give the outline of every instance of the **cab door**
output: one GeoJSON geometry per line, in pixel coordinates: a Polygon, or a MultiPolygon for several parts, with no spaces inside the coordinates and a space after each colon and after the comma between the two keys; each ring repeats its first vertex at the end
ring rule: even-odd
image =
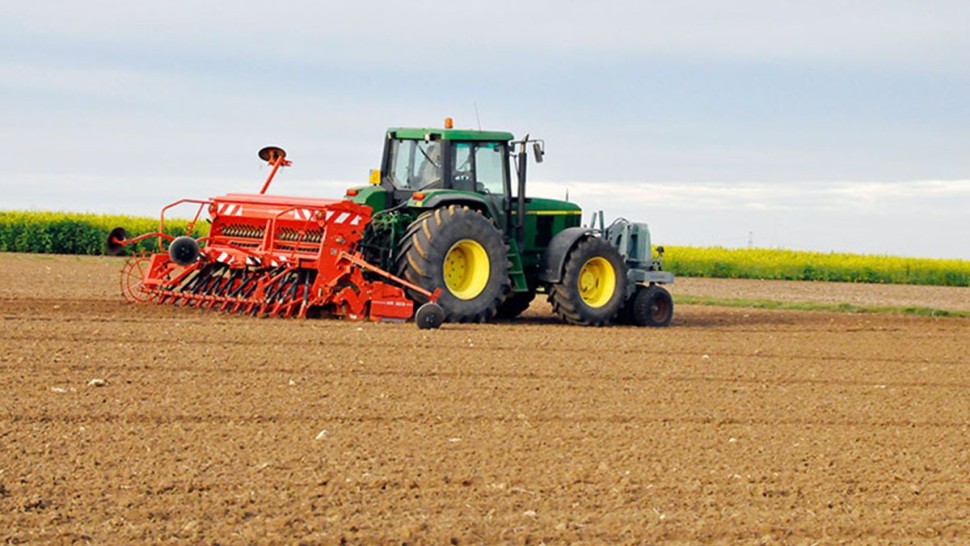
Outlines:
{"type": "Polygon", "coordinates": [[[451,185],[452,189],[479,193],[491,202],[497,215],[495,221],[499,228],[507,232],[507,214],[510,197],[509,193],[510,187],[509,180],[507,147],[505,142],[452,142],[453,153],[452,162],[451,185]]]}

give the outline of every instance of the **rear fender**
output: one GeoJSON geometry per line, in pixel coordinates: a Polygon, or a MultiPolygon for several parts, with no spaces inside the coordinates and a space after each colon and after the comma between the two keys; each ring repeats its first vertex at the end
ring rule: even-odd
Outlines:
{"type": "Polygon", "coordinates": [[[587,237],[594,236],[592,228],[572,227],[565,229],[554,236],[542,256],[541,266],[538,277],[540,281],[547,283],[556,283],[561,282],[564,265],[568,254],[579,241],[587,237]]]}
{"type": "Polygon", "coordinates": [[[436,209],[454,204],[463,206],[482,211],[486,216],[494,221],[499,216],[494,204],[489,200],[475,193],[457,192],[451,192],[445,191],[439,193],[437,192],[429,194],[426,198],[421,201],[411,201],[410,204],[416,208],[425,209],[436,209]]]}

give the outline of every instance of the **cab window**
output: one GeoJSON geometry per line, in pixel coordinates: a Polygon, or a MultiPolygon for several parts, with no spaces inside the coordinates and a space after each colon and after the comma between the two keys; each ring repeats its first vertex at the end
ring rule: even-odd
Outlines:
{"type": "Polygon", "coordinates": [[[506,166],[504,150],[504,143],[494,143],[454,142],[453,146],[451,178],[453,187],[460,190],[503,195],[504,191],[506,174],[506,166]]]}
{"type": "Polygon", "coordinates": [[[473,144],[464,142],[453,142],[452,181],[452,185],[454,189],[466,191],[476,191],[475,184],[473,154],[473,144]]]}
{"type": "Polygon", "coordinates": [[[476,176],[477,181],[487,192],[502,195],[504,192],[506,163],[503,144],[493,143],[483,143],[476,147],[475,154],[476,176]]]}
{"type": "Polygon", "coordinates": [[[391,144],[390,157],[390,171],[386,174],[396,189],[410,189],[415,190],[441,185],[442,175],[441,146],[439,142],[419,140],[393,140],[391,144]]]}

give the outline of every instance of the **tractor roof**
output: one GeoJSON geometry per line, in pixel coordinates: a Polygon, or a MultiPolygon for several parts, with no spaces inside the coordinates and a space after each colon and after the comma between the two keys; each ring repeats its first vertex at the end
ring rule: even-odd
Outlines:
{"type": "Polygon", "coordinates": [[[398,128],[389,128],[387,132],[397,138],[406,139],[424,139],[429,135],[433,135],[432,139],[468,141],[510,141],[514,138],[512,134],[508,132],[492,131],[486,131],[466,129],[422,128],[398,128]]]}

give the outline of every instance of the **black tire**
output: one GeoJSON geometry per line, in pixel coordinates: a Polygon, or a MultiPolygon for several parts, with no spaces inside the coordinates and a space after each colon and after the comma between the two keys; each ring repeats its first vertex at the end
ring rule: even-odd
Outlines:
{"type": "Polygon", "coordinates": [[[510,320],[515,318],[530,307],[531,303],[535,298],[536,294],[534,290],[530,290],[526,292],[510,292],[507,298],[498,308],[496,314],[496,318],[506,320],[510,320]]]}
{"type": "Polygon", "coordinates": [[[565,321],[572,324],[601,326],[611,323],[623,306],[627,280],[627,266],[617,250],[602,238],[590,237],[580,241],[567,255],[561,281],[552,285],[549,298],[555,313],[565,321]]]}
{"type": "Polygon", "coordinates": [[[190,236],[181,236],[176,238],[170,243],[168,251],[171,261],[181,266],[189,266],[196,262],[200,256],[200,248],[198,242],[190,236]]]}
{"type": "MultiPolygon", "coordinates": [[[[509,268],[507,249],[501,233],[490,220],[477,211],[464,206],[450,205],[419,216],[406,231],[398,247],[397,275],[429,291],[441,288],[442,292],[437,302],[445,311],[445,320],[449,322],[482,322],[494,317],[498,307],[505,299],[510,287],[509,268]]],[[[409,291],[409,296],[417,302],[428,301],[423,295],[409,291]]]]}
{"type": "Polygon", "coordinates": [[[665,327],[671,323],[674,309],[672,297],[667,290],[659,286],[639,286],[628,304],[630,322],[638,326],[665,327]]]}
{"type": "Polygon", "coordinates": [[[424,220],[432,215],[434,210],[421,213],[409,226],[399,240],[397,249],[395,255],[395,269],[399,276],[403,276],[403,268],[406,263],[406,255],[411,252],[413,237],[417,231],[421,229],[424,220]]]}
{"type": "Polygon", "coordinates": [[[444,320],[445,314],[444,310],[438,304],[429,302],[422,305],[417,309],[414,319],[419,329],[438,329],[444,320]]]}

